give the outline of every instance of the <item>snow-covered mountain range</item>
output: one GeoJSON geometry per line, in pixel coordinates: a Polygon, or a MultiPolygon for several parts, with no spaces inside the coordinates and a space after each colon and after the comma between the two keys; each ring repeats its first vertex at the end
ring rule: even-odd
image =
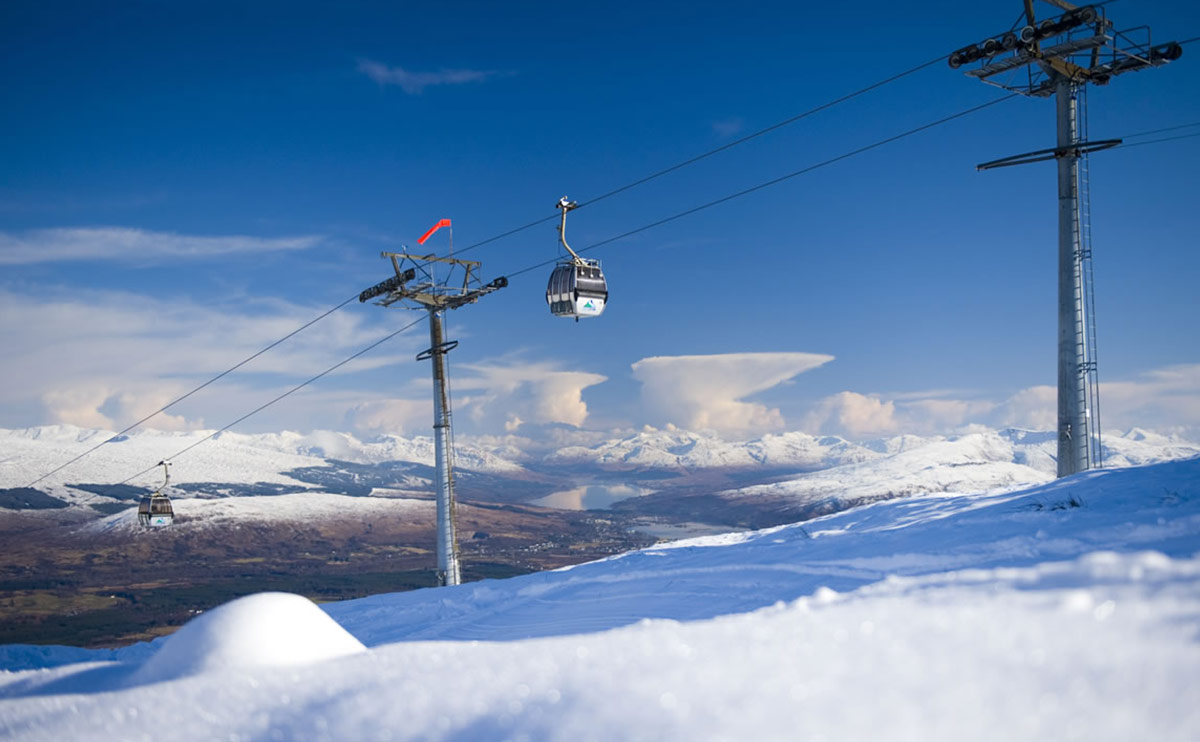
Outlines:
{"type": "MultiPolygon", "coordinates": [[[[720,520],[722,510],[752,507],[769,513],[765,522],[783,522],[877,500],[925,493],[994,491],[1049,481],[1054,475],[1054,434],[1019,430],[982,431],[951,437],[900,436],[863,442],[791,432],[744,441],[727,441],[711,433],[648,429],[590,446],[570,446],[542,454],[519,453],[508,442],[462,440],[456,450],[462,497],[509,502],[555,502],[573,500],[545,496],[600,482],[640,495],[620,503],[622,512],[669,515],[676,509],[686,510],[693,521],[763,523],[762,518],[720,520]],[[707,510],[697,510],[698,497],[708,498],[707,510]]],[[[433,440],[389,435],[363,441],[347,433],[319,432],[248,435],[225,432],[173,461],[170,494],[179,501],[241,496],[226,505],[182,505],[181,512],[197,517],[287,518],[360,508],[379,509],[378,498],[428,497],[432,489],[433,440]]],[[[33,479],[112,437],[112,433],[62,425],[21,430],[0,430],[0,495],[3,508],[74,506],[94,516],[112,514],[110,522],[127,521],[133,501],[163,481],[153,463],[172,456],[209,435],[205,432],[171,433],[148,430],[121,437],[37,485],[39,501],[21,488],[33,479]],[[124,486],[112,486],[147,468],[148,472],[124,486]]],[[[1200,445],[1138,429],[1105,438],[1106,466],[1124,467],[1200,455],[1200,445]]]]}

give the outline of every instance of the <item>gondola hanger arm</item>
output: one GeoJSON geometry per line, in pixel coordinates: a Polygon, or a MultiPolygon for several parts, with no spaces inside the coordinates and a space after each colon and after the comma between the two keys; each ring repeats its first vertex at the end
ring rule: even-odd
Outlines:
{"type": "Polygon", "coordinates": [[[155,492],[156,495],[162,492],[168,485],[170,480],[169,471],[170,461],[164,459],[157,464],[163,468],[164,481],[155,492]]]}
{"type": "Polygon", "coordinates": [[[576,264],[582,264],[583,260],[568,244],[565,237],[565,224],[567,212],[578,207],[577,202],[571,201],[565,196],[560,199],[556,206],[561,210],[561,219],[559,227],[560,243],[572,257],[576,264]]]}

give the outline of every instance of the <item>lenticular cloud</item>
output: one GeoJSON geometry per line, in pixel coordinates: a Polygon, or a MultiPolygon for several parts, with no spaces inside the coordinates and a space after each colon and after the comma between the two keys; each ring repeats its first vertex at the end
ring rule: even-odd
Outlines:
{"type": "Polygon", "coordinates": [[[782,429],[784,422],[779,410],[757,403],[741,401],[746,397],[773,387],[797,375],[833,360],[833,356],[807,353],[737,353],[717,355],[653,357],[642,359],[632,365],[634,375],[643,385],[642,396],[652,414],[657,414],[659,423],[673,423],[691,429],[708,429],[732,433],[745,433],[782,429]]]}

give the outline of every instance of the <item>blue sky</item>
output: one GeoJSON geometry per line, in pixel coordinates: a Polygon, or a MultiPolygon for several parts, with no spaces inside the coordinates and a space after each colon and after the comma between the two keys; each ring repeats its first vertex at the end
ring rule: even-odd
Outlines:
{"type": "MultiPolygon", "coordinates": [[[[0,331],[6,339],[0,427],[56,423],[120,428],[390,273],[379,252],[409,246],[439,218],[451,217],[459,249],[553,213],[561,195],[583,201],[1010,26],[1022,4],[999,0],[980,3],[652,3],[590,5],[465,3],[6,3],[0,11],[0,63],[5,87],[0,188],[0,331]]],[[[610,281],[612,302],[602,318],[575,323],[550,317],[543,296],[548,268],[517,276],[508,288],[449,317],[458,426],[464,433],[569,438],[669,423],[743,436],[788,429],[862,436],[899,432],[952,432],[974,424],[1052,427],[1055,350],[1055,183],[1052,163],[976,173],[978,162],[1053,145],[1053,103],[1018,99],[596,250],[610,281]]],[[[1105,425],[1181,429],[1200,427],[1197,171],[1200,138],[1098,153],[1090,165],[1105,425]]],[[[937,63],[918,74],[570,215],[568,238],[577,249],[994,98],[999,92],[937,63]]],[[[243,430],[314,429],[423,433],[430,426],[428,367],[412,359],[429,341],[423,324],[239,427],[243,430]]],[[[356,303],[154,421],[159,428],[220,427],[419,315],[356,303]]],[[[1090,130],[1097,139],[1200,121],[1200,48],[1190,44],[1180,61],[1090,90],[1090,130]]],[[[1200,35],[1200,7],[1183,1],[1124,0],[1107,8],[1120,27],[1150,24],[1156,41],[1200,35]]],[[[557,256],[555,227],[549,222],[470,252],[489,279],[557,256]]],[[[446,250],[444,231],[425,247],[446,250]]]]}

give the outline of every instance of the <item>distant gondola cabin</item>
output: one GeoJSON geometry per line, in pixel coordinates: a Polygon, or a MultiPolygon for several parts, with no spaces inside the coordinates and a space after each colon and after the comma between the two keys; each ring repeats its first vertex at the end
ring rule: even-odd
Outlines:
{"type": "Polygon", "coordinates": [[[161,494],[143,498],[139,504],[138,513],[139,524],[148,527],[162,527],[171,525],[174,517],[173,508],[169,498],[161,494]]]}

